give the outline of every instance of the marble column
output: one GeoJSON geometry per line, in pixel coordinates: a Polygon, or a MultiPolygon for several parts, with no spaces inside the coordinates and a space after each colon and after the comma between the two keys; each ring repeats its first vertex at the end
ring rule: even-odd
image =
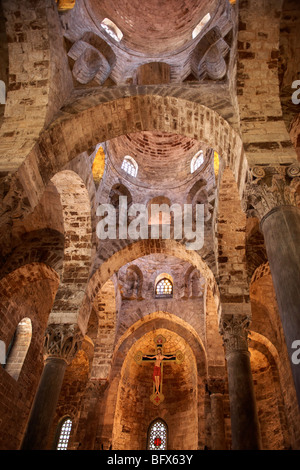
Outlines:
{"type": "Polygon", "coordinates": [[[229,316],[221,318],[220,331],[223,337],[227,367],[230,408],[232,439],[232,446],[233,450],[256,450],[261,449],[261,440],[252,375],[250,363],[250,354],[248,348],[248,328],[250,322],[248,316],[233,315],[229,316]]]}
{"type": "Polygon", "coordinates": [[[226,450],[225,431],[224,408],[223,406],[224,388],[224,381],[221,379],[210,379],[208,385],[208,391],[210,396],[211,410],[211,426],[212,446],[212,450],[226,450]]]}
{"type": "Polygon", "coordinates": [[[82,338],[77,325],[49,325],[46,330],[44,348],[44,367],[36,395],[32,407],[29,419],[21,447],[21,450],[45,450],[48,443],[49,434],[52,424],[67,365],[71,362],[77,352],[82,338]]]}
{"type": "Polygon", "coordinates": [[[253,215],[259,218],[261,228],[264,238],[267,255],[269,263],[281,321],[284,333],[299,405],[300,407],[300,364],[294,360],[295,346],[300,339],[300,208],[299,192],[300,186],[300,168],[298,162],[289,166],[281,165],[274,167],[254,167],[251,172],[251,180],[247,186],[247,197],[248,205],[247,209],[253,215]]]}

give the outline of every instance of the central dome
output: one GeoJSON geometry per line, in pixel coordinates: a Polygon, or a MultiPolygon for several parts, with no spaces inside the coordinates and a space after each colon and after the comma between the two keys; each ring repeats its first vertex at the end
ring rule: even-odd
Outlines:
{"type": "Polygon", "coordinates": [[[122,44],[129,49],[148,54],[156,54],[165,53],[176,50],[184,46],[188,42],[192,40],[192,33],[194,29],[208,13],[212,14],[215,10],[220,0],[153,0],[149,1],[131,0],[113,0],[85,0],[87,10],[94,21],[100,28],[101,23],[106,17],[110,20],[120,29],[123,34],[122,44]]]}
{"type": "Polygon", "coordinates": [[[107,144],[109,158],[115,169],[120,174],[126,178],[127,176],[121,169],[122,163],[125,156],[130,156],[135,160],[138,166],[138,171],[136,179],[130,178],[130,182],[135,182],[142,187],[149,188],[170,188],[178,186],[178,180],[183,183],[192,177],[191,172],[191,161],[194,155],[201,149],[206,155],[206,146],[194,139],[191,139],[181,135],[170,133],[145,131],[121,136],[110,140],[107,144]]]}

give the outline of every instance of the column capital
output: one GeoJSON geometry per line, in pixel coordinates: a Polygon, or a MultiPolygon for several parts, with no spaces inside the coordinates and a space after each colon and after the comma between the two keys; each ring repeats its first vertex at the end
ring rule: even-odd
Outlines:
{"type": "Polygon", "coordinates": [[[247,315],[226,315],[221,318],[220,325],[220,334],[222,335],[226,358],[232,353],[239,352],[248,353],[248,338],[250,322],[250,317],[247,315]]]}
{"type": "Polygon", "coordinates": [[[249,171],[244,193],[244,209],[250,217],[255,216],[261,220],[271,211],[281,206],[291,206],[295,207],[299,204],[297,190],[297,188],[300,184],[300,166],[298,162],[288,165],[280,164],[271,166],[265,165],[254,166],[249,171]]]}
{"type": "Polygon", "coordinates": [[[73,359],[78,351],[80,347],[83,337],[81,332],[77,324],[49,324],[46,329],[44,341],[44,347],[43,351],[44,355],[44,360],[51,358],[56,358],[65,360],[67,364],[70,364],[73,359]]]}

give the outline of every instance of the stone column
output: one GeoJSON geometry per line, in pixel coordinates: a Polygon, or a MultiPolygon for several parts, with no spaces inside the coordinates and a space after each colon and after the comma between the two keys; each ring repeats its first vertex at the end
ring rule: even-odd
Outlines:
{"type": "Polygon", "coordinates": [[[212,450],[226,450],[225,431],[224,410],[223,406],[224,388],[224,381],[220,379],[214,379],[210,378],[208,385],[208,391],[210,396],[211,408],[211,424],[212,446],[212,450]]]}
{"type": "Polygon", "coordinates": [[[300,407],[300,364],[293,360],[293,354],[295,350],[295,342],[300,340],[300,208],[300,169],[299,164],[295,163],[289,166],[279,165],[275,167],[256,167],[251,170],[251,180],[247,186],[248,211],[253,215],[259,218],[261,229],[263,234],[280,316],[284,333],[298,400],[300,407]]]}
{"type": "Polygon", "coordinates": [[[247,316],[233,315],[222,318],[220,327],[224,343],[227,366],[230,409],[232,437],[232,446],[233,450],[256,450],[261,449],[261,442],[252,375],[250,363],[250,354],[248,348],[248,329],[250,321],[247,316]]]}
{"type": "Polygon", "coordinates": [[[79,345],[82,338],[77,325],[59,324],[61,325],[49,325],[46,330],[44,348],[44,358],[45,362],[44,367],[37,392],[34,400],[26,430],[20,450],[45,450],[48,443],[49,434],[52,424],[65,372],[67,365],[71,362],[79,348],[79,345]]]}

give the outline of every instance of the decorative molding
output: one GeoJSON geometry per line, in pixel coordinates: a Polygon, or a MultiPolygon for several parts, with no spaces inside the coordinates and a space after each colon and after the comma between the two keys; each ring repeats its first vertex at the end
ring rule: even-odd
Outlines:
{"type": "Polygon", "coordinates": [[[297,190],[300,184],[300,164],[296,162],[288,166],[286,165],[266,166],[262,165],[253,167],[249,170],[248,179],[245,186],[244,199],[244,209],[250,217],[257,217],[261,220],[272,210],[281,206],[292,206],[297,207],[298,203],[297,198],[298,197],[297,190]]]}
{"type": "Polygon", "coordinates": [[[81,345],[83,338],[82,334],[79,329],[78,325],[74,324],[53,324],[48,326],[45,333],[44,346],[44,359],[53,358],[58,358],[63,359],[69,364],[73,360],[81,345]]]}
{"type": "Polygon", "coordinates": [[[230,316],[225,316],[221,319],[220,328],[220,333],[223,338],[223,345],[224,343],[226,357],[235,352],[248,352],[248,339],[250,320],[250,316],[240,315],[232,315],[230,316]]]}

